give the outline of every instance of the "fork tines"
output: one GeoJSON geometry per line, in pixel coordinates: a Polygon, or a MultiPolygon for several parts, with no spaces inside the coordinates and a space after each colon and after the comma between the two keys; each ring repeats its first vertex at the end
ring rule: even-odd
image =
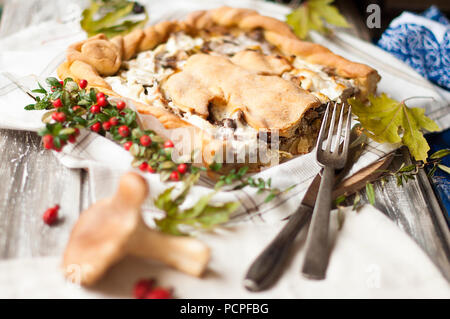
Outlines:
{"type": "MultiPolygon", "coordinates": [[[[342,103],[328,102],[317,141],[317,149],[323,151],[317,154],[325,152],[337,155],[341,155],[345,155],[344,162],[345,162],[350,139],[345,138],[342,144],[341,141],[343,131],[343,127],[345,127],[345,132],[346,136],[350,132],[351,126],[351,106],[346,103],[342,103]],[[339,119],[336,131],[336,114],[339,110],[339,119]],[[326,145],[324,150],[323,148],[323,143],[326,138],[326,145]],[[345,125],[343,125],[345,114],[346,116],[345,125]],[[329,116],[332,108],[331,121],[329,116]],[[324,132],[327,131],[327,134],[324,132]]],[[[318,159],[320,163],[322,161],[318,159]]]]}

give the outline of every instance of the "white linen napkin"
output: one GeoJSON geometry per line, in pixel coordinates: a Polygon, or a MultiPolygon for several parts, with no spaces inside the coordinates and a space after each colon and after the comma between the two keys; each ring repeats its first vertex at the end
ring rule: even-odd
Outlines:
{"type": "Polygon", "coordinates": [[[212,247],[212,259],[204,278],[198,279],[168,268],[158,263],[128,257],[112,268],[97,285],[89,289],[81,288],[65,281],[59,268],[61,257],[51,257],[9,260],[0,263],[0,298],[131,298],[133,285],[138,280],[144,278],[155,278],[160,286],[175,288],[175,297],[182,298],[333,298],[450,298],[450,288],[435,266],[409,236],[402,232],[383,214],[367,204],[358,213],[350,210],[345,211],[344,223],[340,231],[336,211],[332,212],[330,228],[330,240],[333,247],[326,280],[316,281],[303,278],[300,271],[304,253],[303,247],[306,235],[304,230],[295,243],[295,249],[300,251],[288,262],[285,272],[277,284],[269,290],[258,293],[250,293],[242,287],[242,279],[248,267],[263,247],[276,233],[282,226],[283,222],[267,223],[241,223],[232,228],[219,228],[213,233],[203,233],[200,237],[212,247]]]}
{"type": "MultiPolygon", "coordinates": [[[[264,203],[265,195],[256,195],[255,189],[247,188],[231,192],[221,192],[213,198],[218,201],[239,200],[242,205],[232,218],[232,223],[247,221],[236,226],[246,230],[235,234],[229,232],[227,237],[216,236],[216,241],[208,241],[218,259],[226,261],[226,250],[222,247],[228,244],[230,237],[242,243],[248,238],[260,236],[259,228],[253,225],[262,223],[267,225],[261,227],[272,234],[280,228],[274,226],[296,209],[308,186],[319,170],[319,166],[315,163],[314,154],[307,154],[257,174],[265,178],[272,177],[272,186],[282,189],[297,183],[294,189],[270,202],[264,203]]],[[[382,78],[378,89],[399,100],[412,96],[432,96],[435,100],[431,102],[424,100],[410,102],[426,108],[428,115],[438,122],[441,128],[447,128],[450,123],[450,110],[448,106],[449,93],[431,84],[407,66],[379,48],[342,33],[337,33],[329,39],[318,34],[313,34],[313,39],[349,59],[369,64],[379,70],[382,78]]],[[[36,88],[35,81],[55,74],[56,67],[64,60],[64,50],[68,45],[85,37],[77,22],[61,23],[52,21],[30,27],[8,37],[0,40],[0,70],[12,74],[24,85],[30,88],[36,88]]],[[[84,132],[76,144],[65,147],[62,153],[55,154],[64,166],[75,168],[89,168],[90,195],[92,202],[109,195],[114,191],[118,179],[122,173],[130,169],[131,158],[128,152],[113,142],[94,133],[84,132]]],[[[169,3],[157,1],[146,1],[150,14],[151,24],[168,19],[181,18],[191,11],[199,9],[208,9],[224,5],[253,8],[263,14],[282,19],[289,9],[283,6],[260,1],[233,1],[173,1],[169,3]]],[[[23,106],[33,102],[11,82],[7,73],[0,77],[0,127],[15,129],[36,130],[43,126],[40,121],[42,111],[23,111],[23,106]]],[[[378,160],[397,147],[393,145],[371,143],[355,165],[351,174],[378,160]]],[[[380,262],[388,265],[397,254],[391,254],[392,245],[380,246],[378,241],[373,238],[366,238],[368,243],[381,250],[386,249],[388,253],[379,255],[380,262]]],[[[195,187],[187,200],[191,203],[202,195],[211,191],[211,182],[203,178],[201,183],[195,187]]],[[[154,197],[167,187],[168,183],[161,183],[157,175],[145,174],[151,186],[151,197],[154,197]]],[[[340,276],[350,276],[345,271],[348,262],[358,262],[357,258],[346,260],[345,255],[335,251],[333,255],[340,267],[330,265],[330,272],[333,267],[341,270],[340,276]]],[[[252,246],[253,257],[264,247],[267,241],[254,241],[255,247],[252,246]]],[[[368,230],[374,223],[368,218],[359,220],[368,230]]],[[[234,274],[241,277],[251,258],[246,257],[247,263],[234,274]]],[[[402,241],[406,249],[419,249],[410,241],[402,241]]],[[[150,198],[144,208],[146,212],[153,212],[153,207],[150,198]]],[[[407,278],[407,273],[393,269],[400,278],[407,278]]],[[[186,286],[186,297],[194,297],[187,293],[193,280],[188,280],[186,286]]],[[[355,255],[364,254],[363,245],[360,250],[355,250],[355,255]]],[[[437,281],[443,280],[440,274],[433,277],[437,281]]],[[[409,292],[399,288],[398,292],[405,294],[409,292]]],[[[338,291],[338,283],[331,291],[338,291]]],[[[303,291],[297,296],[306,296],[303,291]]],[[[349,237],[354,236],[349,230],[349,237]]],[[[298,266],[295,275],[298,277],[298,266]]],[[[218,293],[210,297],[221,295],[218,293]]]]}

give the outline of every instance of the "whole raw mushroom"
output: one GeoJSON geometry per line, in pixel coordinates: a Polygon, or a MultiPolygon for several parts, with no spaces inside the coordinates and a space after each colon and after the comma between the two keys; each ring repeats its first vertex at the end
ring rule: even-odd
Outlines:
{"type": "Polygon", "coordinates": [[[83,212],[73,229],[63,257],[63,267],[65,275],[73,281],[85,285],[91,285],[98,281],[111,266],[119,261],[126,255],[131,255],[158,260],[181,271],[194,276],[201,276],[205,269],[210,258],[210,249],[202,242],[193,238],[173,236],[149,229],[145,224],[141,215],[141,207],[148,194],[148,186],[144,178],[135,173],[128,173],[122,176],[117,193],[113,197],[100,200],[83,212]]]}

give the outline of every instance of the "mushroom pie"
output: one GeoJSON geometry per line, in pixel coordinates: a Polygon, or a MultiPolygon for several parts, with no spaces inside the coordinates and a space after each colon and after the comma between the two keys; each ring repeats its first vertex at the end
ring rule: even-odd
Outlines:
{"type": "MultiPolygon", "coordinates": [[[[90,85],[112,96],[126,97],[133,100],[140,113],[154,115],[167,129],[190,128],[202,135],[202,147],[213,143],[230,146],[233,153],[244,154],[250,141],[255,141],[263,133],[270,139],[278,136],[277,153],[288,156],[307,153],[313,148],[320,126],[324,105],[330,101],[340,102],[354,96],[364,100],[370,94],[374,93],[380,77],[374,69],[366,65],[349,61],[320,45],[299,40],[287,24],[276,19],[260,15],[254,10],[223,7],[212,10],[193,12],[183,21],[165,21],[142,30],[136,30],[129,34],[108,39],[102,34],[69,46],[66,60],[57,70],[60,78],[87,79],[90,85]]],[[[262,161],[258,158],[255,166],[262,166],[262,161]]],[[[218,149],[212,147],[212,154],[218,149]]]]}

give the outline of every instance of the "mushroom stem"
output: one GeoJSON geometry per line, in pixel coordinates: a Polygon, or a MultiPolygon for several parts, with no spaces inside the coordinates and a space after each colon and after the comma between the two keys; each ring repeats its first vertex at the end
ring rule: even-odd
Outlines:
{"type": "Polygon", "coordinates": [[[186,273],[195,276],[200,277],[206,268],[210,257],[210,249],[202,242],[194,238],[173,236],[151,230],[142,223],[140,223],[132,239],[129,243],[129,253],[139,257],[155,259],[186,273]]]}

